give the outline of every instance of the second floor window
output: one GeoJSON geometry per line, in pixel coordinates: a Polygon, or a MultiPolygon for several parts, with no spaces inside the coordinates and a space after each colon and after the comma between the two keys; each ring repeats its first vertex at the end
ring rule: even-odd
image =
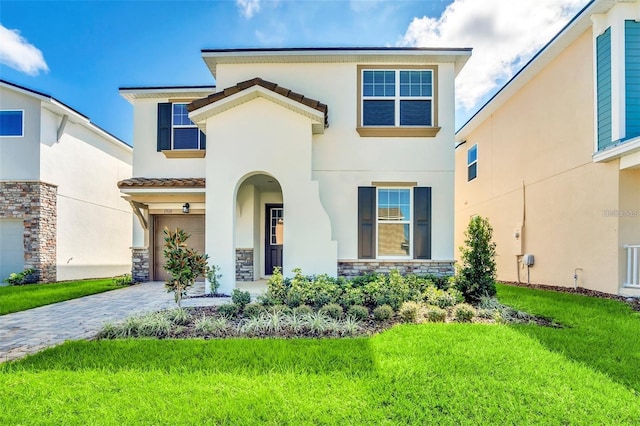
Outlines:
{"type": "Polygon", "coordinates": [[[477,145],[478,144],[474,145],[468,150],[467,155],[468,182],[474,179],[477,177],[477,145]]]}
{"type": "Polygon", "coordinates": [[[433,70],[368,70],[364,69],[362,73],[362,114],[361,121],[363,126],[389,126],[398,127],[403,126],[426,127],[433,126],[433,70]]]}
{"type": "Polygon", "coordinates": [[[200,149],[200,131],[196,125],[188,118],[187,103],[174,103],[172,106],[172,149],[177,150],[183,149],[196,150],[200,149]]]}

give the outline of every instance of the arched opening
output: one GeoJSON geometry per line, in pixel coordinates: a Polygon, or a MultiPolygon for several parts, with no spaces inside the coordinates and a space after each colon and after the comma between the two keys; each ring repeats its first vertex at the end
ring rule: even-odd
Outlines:
{"type": "Polygon", "coordinates": [[[277,266],[282,267],[284,252],[284,209],[282,188],[278,180],[268,174],[259,172],[250,175],[244,179],[238,188],[236,195],[235,240],[236,272],[236,283],[243,283],[257,281],[271,275],[273,268],[277,266]]]}

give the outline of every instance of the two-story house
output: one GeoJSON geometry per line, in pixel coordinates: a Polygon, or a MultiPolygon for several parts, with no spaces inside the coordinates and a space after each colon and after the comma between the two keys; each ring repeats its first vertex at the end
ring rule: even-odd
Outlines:
{"type": "Polygon", "coordinates": [[[453,266],[454,104],[454,79],[471,54],[470,49],[378,48],[296,48],[292,49],[252,49],[202,50],[202,57],[216,81],[216,87],[122,87],[119,92],[134,105],[134,178],[120,182],[121,191],[130,199],[139,220],[134,229],[133,257],[134,275],[139,279],[164,280],[162,250],[164,226],[185,228],[192,236],[192,245],[207,253],[223,273],[221,291],[230,292],[236,281],[249,281],[270,275],[276,266],[289,276],[293,268],[301,268],[304,273],[350,276],[395,268],[408,272],[451,274],[453,266]]]}
{"type": "Polygon", "coordinates": [[[132,165],[132,147],[93,124],[87,117],[51,96],[0,79],[0,282],[12,273],[33,267],[37,279],[44,282],[111,276],[127,273],[131,270],[130,239],[133,218],[129,204],[122,198],[117,186],[118,181],[131,177],[132,165]]]}
{"type": "Polygon", "coordinates": [[[477,214],[488,217],[494,228],[498,254],[497,262],[499,279],[573,287],[577,286],[614,294],[640,295],[640,1],[595,0],[591,2],[456,133],[456,246],[462,245],[464,231],[470,217],[477,214]]]}

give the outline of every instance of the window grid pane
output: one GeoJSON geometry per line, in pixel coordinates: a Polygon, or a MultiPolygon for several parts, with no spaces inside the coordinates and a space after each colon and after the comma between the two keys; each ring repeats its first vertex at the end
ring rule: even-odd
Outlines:
{"type": "Polygon", "coordinates": [[[432,71],[400,71],[400,96],[417,97],[432,97],[432,71]]]}
{"type": "Polygon", "coordinates": [[[377,70],[375,71],[363,71],[363,96],[369,97],[373,96],[380,97],[395,97],[395,71],[377,70]]]}
{"type": "Polygon", "coordinates": [[[23,136],[23,111],[0,111],[0,136],[23,136]]]}
{"type": "Polygon", "coordinates": [[[173,104],[173,125],[176,126],[180,125],[191,126],[196,125],[189,119],[188,115],[187,104],[173,104]]]}

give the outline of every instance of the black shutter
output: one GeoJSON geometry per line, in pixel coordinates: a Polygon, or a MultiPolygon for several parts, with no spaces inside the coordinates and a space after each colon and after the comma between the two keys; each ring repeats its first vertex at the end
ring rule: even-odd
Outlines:
{"type": "Polygon", "coordinates": [[[206,136],[201,130],[200,132],[200,149],[202,150],[206,150],[206,136]]]}
{"type": "Polygon", "coordinates": [[[358,259],[375,259],[375,247],[376,237],[375,233],[376,225],[376,187],[358,187],[358,259]]]}
{"type": "Polygon", "coordinates": [[[431,187],[414,187],[414,259],[431,259],[431,187]]]}
{"type": "Polygon", "coordinates": [[[157,151],[167,150],[171,150],[171,133],[172,111],[172,103],[159,103],[158,106],[157,135],[157,151]]]}

